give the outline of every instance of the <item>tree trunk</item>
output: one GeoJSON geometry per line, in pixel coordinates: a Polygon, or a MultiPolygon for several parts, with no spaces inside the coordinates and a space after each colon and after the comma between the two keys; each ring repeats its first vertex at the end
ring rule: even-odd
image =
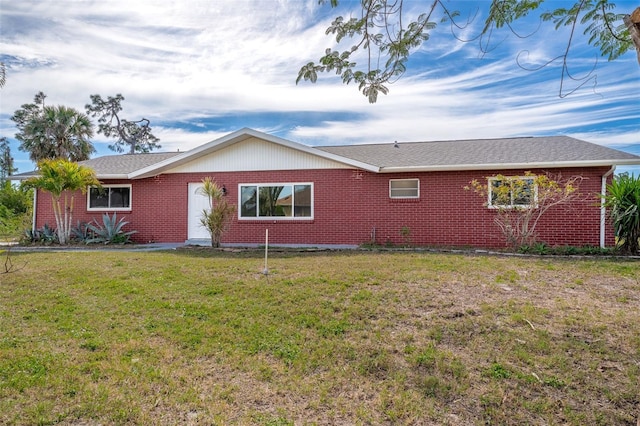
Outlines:
{"type": "Polygon", "coordinates": [[[638,60],[640,65],[640,7],[638,7],[629,15],[624,16],[623,20],[629,31],[632,41],[635,46],[638,60]]]}
{"type": "Polygon", "coordinates": [[[53,203],[54,215],[56,223],[56,232],[58,236],[58,242],[61,244],[65,244],[64,235],[62,231],[62,219],[61,202],[59,198],[52,197],[53,203]]]}

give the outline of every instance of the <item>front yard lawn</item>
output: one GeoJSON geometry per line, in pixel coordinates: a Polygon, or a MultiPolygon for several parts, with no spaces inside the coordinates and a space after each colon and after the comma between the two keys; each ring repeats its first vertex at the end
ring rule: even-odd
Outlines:
{"type": "Polygon", "coordinates": [[[640,412],[640,264],[636,261],[501,257],[407,252],[335,252],[271,254],[267,277],[261,273],[264,266],[261,253],[228,253],[203,250],[165,252],[89,252],[13,253],[12,261],[23,269],[0,276],[0,425],[217,424],[297,425],[314,424],[501,424],[636,425],[640,412]]]}

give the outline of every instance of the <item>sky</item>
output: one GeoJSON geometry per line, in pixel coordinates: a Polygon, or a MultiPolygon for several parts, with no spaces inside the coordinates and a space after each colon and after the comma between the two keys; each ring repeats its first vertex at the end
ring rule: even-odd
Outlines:
{"type": "MultiPolygon", "coordinates": [[[[346,85],[334,74],[320,74],[317,83],[295,82],[299,69],[309,61],[317,62],[327,48],[338,46],[325,31],[335,16],[357,14],[358,1],[343,1],[339,10],[312,0],[56,0],[0,0],[0,58],[6,65],[6,84],[0,91],[0,136],[8,137],[18,172],[34,170],[27,153],[19,151],[11,116],[22,104],[31,103],[36,92],[45,92],[47,104],[69,106],[83,112],[91,94],[124,95],[122,117],[130,120],[149,119],[164,151],[184,151],[247,127],[311,146],[531,136],[566,135],[640,155],[640,66],[633,51],[610,63],[588,44],[581,32],[574,37],[567,63],[572,76],[581,80],[562,79],[562,60],[533,71],[565,51],[569,34],[566,30],[555,31],[552,24],[540,22],[537,13],[518,24],[516,36],[508,31],[495,32],[490,39],[475,40],[486,15],[488,1],[448,1],[447,6],[460,11],[459,28],[440,23],[426,43],[411,56],[404,76],[389,86],[390,93],[371,105],[354,84],[346,85]]],[[[99,156],[115,154],[106,147],[113,141],[97,133],[92,140],[99,156]]],[[[616,1],[617,13],[629,13],[638,6],[637,1],[616,1]]],[[[418,13],[427,1],[405,0],[408,13],[418,13]]],[[[543,11],[570,3],[546,0],[543,11]]],[[[617,171],[629,171],[640,176],[640,167],[619,167],[617,171]]],[[[343,41],[338,48],[351,46],[343,41]]]]}

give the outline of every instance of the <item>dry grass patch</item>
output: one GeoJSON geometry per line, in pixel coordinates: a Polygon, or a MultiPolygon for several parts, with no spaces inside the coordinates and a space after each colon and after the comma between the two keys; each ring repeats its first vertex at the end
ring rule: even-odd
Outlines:
{"type": "Polygon", "coordinates": [[[202,251],[155,252],[15,253],[15,260],[29,265],[21,271],[0,276],[0,423],[12,425],[33,424],[247,424],[270,425],[335,424],[592,424],[635,425],[640,414],[640,264],[629,261],[516,258],[417,253],[359,253],[274,254],[270,261],[270,276],[263,276],[261,254],[202,251]]]}

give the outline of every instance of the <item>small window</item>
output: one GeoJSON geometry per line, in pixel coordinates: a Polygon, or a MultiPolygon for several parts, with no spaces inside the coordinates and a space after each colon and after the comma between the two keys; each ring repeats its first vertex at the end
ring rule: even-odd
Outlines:
{"type": "Polygon", "coordinates": [[[242,219],[280,218],[303,219],[311,219],[313,216],[313,203],[312,184],[306,183],[299,184],[244,184],[240,185],[239,197],[239,217],[242,219]]]}
{"type": "Polygon", "coordinates": [[[534,177],[525,177],[489,178],[489,196],[488,205],[493,208],[504,207],[510,208],[517,207],[528,207],[536,202],[536,190],[534,177]]]}
{"type": "Polygon", "coordinates": [[[389,182],[389,194],[390,198],[419,198],[419,179],[391,179],[389,182]]]}
{"type": "Polygon", "coordinates": [[[89,188],[88,195],[88,210],[131,210],[131,185],[105,185],[100,188],[93,187],[89,188]]]}

